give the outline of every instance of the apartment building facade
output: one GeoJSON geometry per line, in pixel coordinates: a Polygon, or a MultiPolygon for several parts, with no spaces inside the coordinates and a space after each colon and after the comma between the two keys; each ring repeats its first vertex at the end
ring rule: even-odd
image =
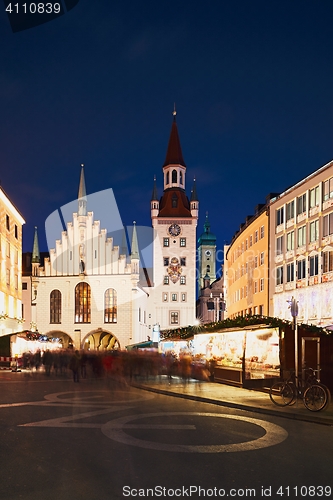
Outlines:
{"type": "Polygon", "coordinates": [[[268,247],[269,239],[268,235],[269,223],[269,219],[265,205],[258,205],[255,211],[255,215],[247,217],[245,223],[240,226],[240,230],[236,233],[225,253],[224,276],[226,292],[226,312],[225,317],[234,318],[238,316],[253,315],[268,315],[268,276],[269,272],[268,247]]]}
{"type": "Polygon", "coordinates": [[[320,326],[328,326],[333,324],[333,305],[332,301],[333,283],[333,161],[331,161],[275,198],[270,201],[270,265],[269,314],[281,318],[291,320],[289,302],[292,297],[296,299],[298,306],[298,317],[299,321],[320,326]]]}

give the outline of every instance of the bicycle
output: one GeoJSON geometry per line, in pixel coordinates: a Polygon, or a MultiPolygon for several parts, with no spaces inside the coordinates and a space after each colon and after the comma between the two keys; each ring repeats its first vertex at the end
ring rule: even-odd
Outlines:
{"type": "Polygon", "coordinates": [[[295,372],[290,372],[289,377],[285,380],[276,383],[271,386],[269,395],[272,402],[278,406],[285,406],[292,405],[296,402],[298,398],[302,399],[304,406],[310,411],[320,411],[326,408],[330,401],[331,397],[329,389],[325,385],[320,383],[316,376],[317,370],[310,368],[306,370],[307,374],[307,378],[306,379],[296,376],[295,372]]]}

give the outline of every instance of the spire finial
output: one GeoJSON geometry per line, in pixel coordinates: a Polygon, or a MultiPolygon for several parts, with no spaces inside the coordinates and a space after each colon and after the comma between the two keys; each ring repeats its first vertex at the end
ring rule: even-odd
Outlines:
{"type": "Polygon", "coordinates": [[[176,120],[177,111],[176,110],[176,105],[174,101],[174,106],[173,113],[172,113],[174,117],[174,120],[176,120]]]}

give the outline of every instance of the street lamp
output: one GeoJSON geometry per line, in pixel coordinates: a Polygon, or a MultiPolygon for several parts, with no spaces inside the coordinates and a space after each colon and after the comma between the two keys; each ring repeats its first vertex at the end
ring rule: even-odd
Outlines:
{"type": "Polygon", "coordinates": [[[287,303],[289,303],[289,307],[293,321],[293,326],[295,338],[295,372],[297,377],[298,375],[298,330],[297,319],[296,319],[298,315],[298,301],[292,296],[291,300],[288,300],[287,303]]]}

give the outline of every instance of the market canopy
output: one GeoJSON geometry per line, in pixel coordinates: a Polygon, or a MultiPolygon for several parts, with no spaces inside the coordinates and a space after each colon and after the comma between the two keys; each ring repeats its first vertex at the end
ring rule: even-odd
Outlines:
{"type": "Polygon", "coordinates": [[[153,342],[151,341],[145,341],[141,342],[133,344],[124,347],[128,350],[139,349],[145,348],[149,348],[153,347],[153,342]]]}

